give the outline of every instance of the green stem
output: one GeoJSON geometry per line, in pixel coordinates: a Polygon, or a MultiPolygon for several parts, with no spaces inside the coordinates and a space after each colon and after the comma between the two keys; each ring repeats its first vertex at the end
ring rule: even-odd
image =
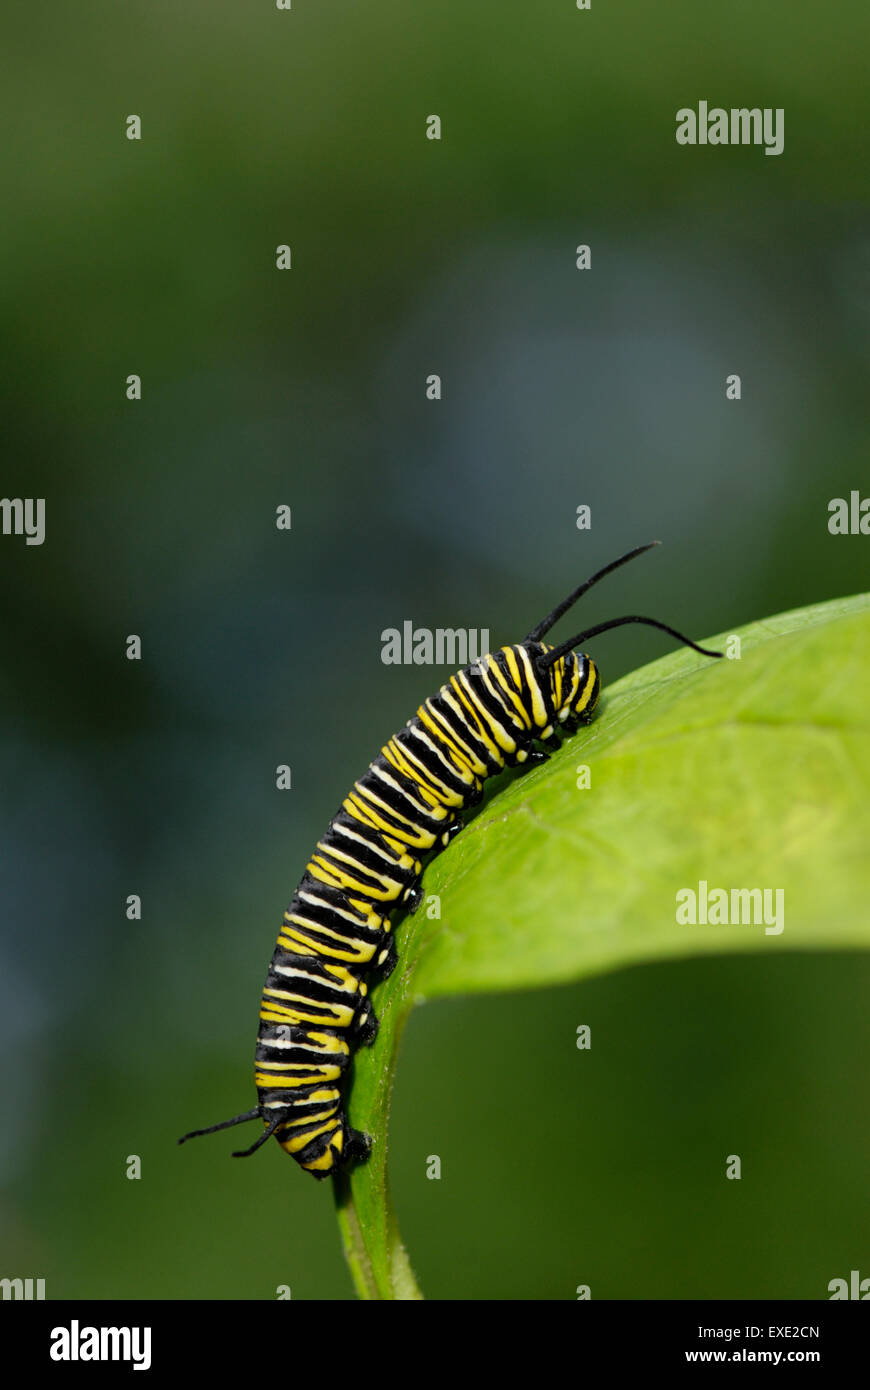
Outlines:
{"type": "Polygon", "coordinates": [[[357,1212],[353,1200],[346,1174],[338,1174],[335,1179],[335,1194],[339,1227],[349,1268],[357,1294],[362,1300],[372,1300],[380,1297],[363,1237],[357,1212]]]}
{"type": "MultiPolygon", "coordinates": [[[[353,1083],[350,1089],[350,1116],[352,1125],[371,1134],[373,1143],[369,1160],[335,1176],[334,1189],[340,1231],[348,1264],[358,1296],[362,1299],[418,1300],[423,1297],[415,1278],[400,1234],[387,1179],[387,1139],[390,1099],[400,1038],[413,1003],[411,988],[412,966],[397,969],[392,977],[377,988],[374,1002],[381,1021],[376,1045],[356,1054],[353,1083]]],[[[413,927],[405,947],[412,960],[413,927]]]]}
{"type": "Polygon", "coordinates": [[[346,1257],[357,1294],[365,1301],[385,1299],[404,1301],[422,1300],[423,1295],[417,1283],[401,1238],[394,1210],[387,1196],[386,1221],[387,1242],[383,1250],[386,1259],[376,1257],[373,1263],[354,1200],[350,1182],[344,1173],[335,1179],[338,1220],[346,1257]]]}

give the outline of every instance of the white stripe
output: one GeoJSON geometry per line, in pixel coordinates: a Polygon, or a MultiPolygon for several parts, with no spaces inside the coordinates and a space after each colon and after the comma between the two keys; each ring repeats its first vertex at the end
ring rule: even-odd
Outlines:
{"type": "Polygon", "coordinates": [[[275,974],[290,979],[307,980],[332,990],[339,994],[355,995],[358,987],[358,982],[354,981],[354,988],[349,988],[331,980],[325,980],[321,974],[310,974],[295,967],[273,965],[272,969],[275,974]]]}
{"type": "MultiPolygon", "coordinates": [[[[384,769],[372,764],[369,770],[384,783],[391,787],[413,807],[415,807],[420,815],[431,815],[436,819],[443,818],[443,812],[441,817],[435,816],[433,807],[432,812],[408,791],[397,783],[384,769]]],[[[404,812],[397,812],[392,808],[387,808],[393,810],[393,814],[401,816],[404,812]]]]}
{"type": "Polygon", "coordinates": [[[450,750],[434,742],[431,736],[424,726],[420,726],[412,731],[414,735],[430,749],[444,766],[453,780],[459,779],[466,786],[473,787],[473,775],[468,773],[467,769],[458,765],[450,754],[450,750]]]}
{"type": "MultiPolygon", "coordinates": [[[[316,894],[297,890],[297,895],[300,900],[322,907],[336,914],[357,927],[367,926],[366,919],[360,915],[336,906],[316,894]]],[[[318,924],[311,922],[312,927],[317,928],[318,924]]]]}

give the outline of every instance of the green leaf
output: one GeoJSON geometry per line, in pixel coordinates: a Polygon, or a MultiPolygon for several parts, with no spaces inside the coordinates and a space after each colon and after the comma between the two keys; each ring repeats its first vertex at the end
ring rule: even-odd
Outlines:
{"type": "MultiPolygon", "coordinates": [[[[372,996],[382,1024],[375,1046],[357,1055],[350,1105],[351,1121],[375,1139],[370,1161],[342,1178],[338,1187],[339,1218],[357,1288],[364,1298],[419,1298],[389,1198],[386,1163],[390,1089],[401,1032],[414,1003],[440,996],[568,983],[629,964],[724,951],[849,948],[870,946],[870,717],[870,594],[782,614],[739,630],[740,659],[712,661],[683,648],[625,677],[603,694],[596,719],[541,767],[496,779],[490,799],[423,876],[424,893],[440,896],[441,919],[428,918],[426,905],[398,926],[399,966],[372,996]],[[784,889],[783,930],[777,934],[759,925],[679,924],[676,893],[703,882],[712,889],[784,889]],[[578,766],[589,766],[592,786],[578,790],[578,766]]],[[[724,634],[704,643],[723,650],[735,634],[724,634]]]]}

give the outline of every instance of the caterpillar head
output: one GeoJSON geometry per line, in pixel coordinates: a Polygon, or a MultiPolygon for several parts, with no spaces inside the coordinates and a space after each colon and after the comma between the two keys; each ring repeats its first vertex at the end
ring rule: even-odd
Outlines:
{"type": "Polygon", "coordinates": [[[550,700],[555,711],[555,722],[569,729],[591,720],[600,692],[600,675],[591,658],[574,650],[584,640],[624,625],[638,623],[653,627],[665,632],[685,645],[706,656],[721,657],[723,653],[704,648],[669,625],[645,616],[629,615],[597,624],[554,647],[547,646],[541,639],[581,596],[608,574],[659,543],[655,541],[631,550],[593,575],[570,594],[527,635],[524,644],[532,659],[541,685],[546,691],[548,678],[550,700]]]}
{"type": "Polygon", "coordinates": [[[534,644],[532,650],[542,687],[549,697],[549,704],[553,712],[551,721],[554,726],[562,726],[570,731],[591,721],[599,698],[601,687],[600,673],[593,660],[586,654],[569,651],[560,655],[554,660],[547,661],[546,656],[554,650],[545,644],[534,644]]]}
{"type": "Polygon", "coordinates": [[[592,659],[586,654],[571,652],[570,661],[566,658],[566,675],[569,691],[568,696],[558,714],[559,722],[572,724],[587,723],[592,719],[600,695],[601,685],[600,673],[592,659]],[[570,665],[574,670],[567,669],[570,665]]]}

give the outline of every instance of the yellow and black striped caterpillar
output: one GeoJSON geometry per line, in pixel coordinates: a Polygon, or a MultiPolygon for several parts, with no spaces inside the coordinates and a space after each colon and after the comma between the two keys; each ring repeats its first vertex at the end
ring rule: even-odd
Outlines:
{"type": "Polygon", "coordinates": [[[369,998],[367,976],[384,978],[398,960],[389,916],[401,905],[414,912],[423,898],[420,883],[424,860],[442,851],[461,828],[461,813],[481,800],[484,781],[509,766],[540,764],[561,739],[591,719],[600,693],[600,676],[592,659],[573,650],[582,640],[631,622],[659,628],[704,655],[716,656],[665,624],[646,617],[627,616],[599,624],[552,648],[541,639],[591,585],[658,542],[629,551],[582,583],[518,644],[490,653],[453,675],[385,746],[354,785],[314,851],[284,917],[263,992],[255,1066],[258,1106],[223,1123],[185,1135],[179,1142],[258,1118],[266,1127],[252,1146],[234,1156],[249,1156],[274,1134],[282,1148],[313,1176],[322,1179],[348,1162],[368,1157],[370,1137],[348,1126],[341,1081],[355,1047],[373,1042],[378,1026],[369,998]]]}

